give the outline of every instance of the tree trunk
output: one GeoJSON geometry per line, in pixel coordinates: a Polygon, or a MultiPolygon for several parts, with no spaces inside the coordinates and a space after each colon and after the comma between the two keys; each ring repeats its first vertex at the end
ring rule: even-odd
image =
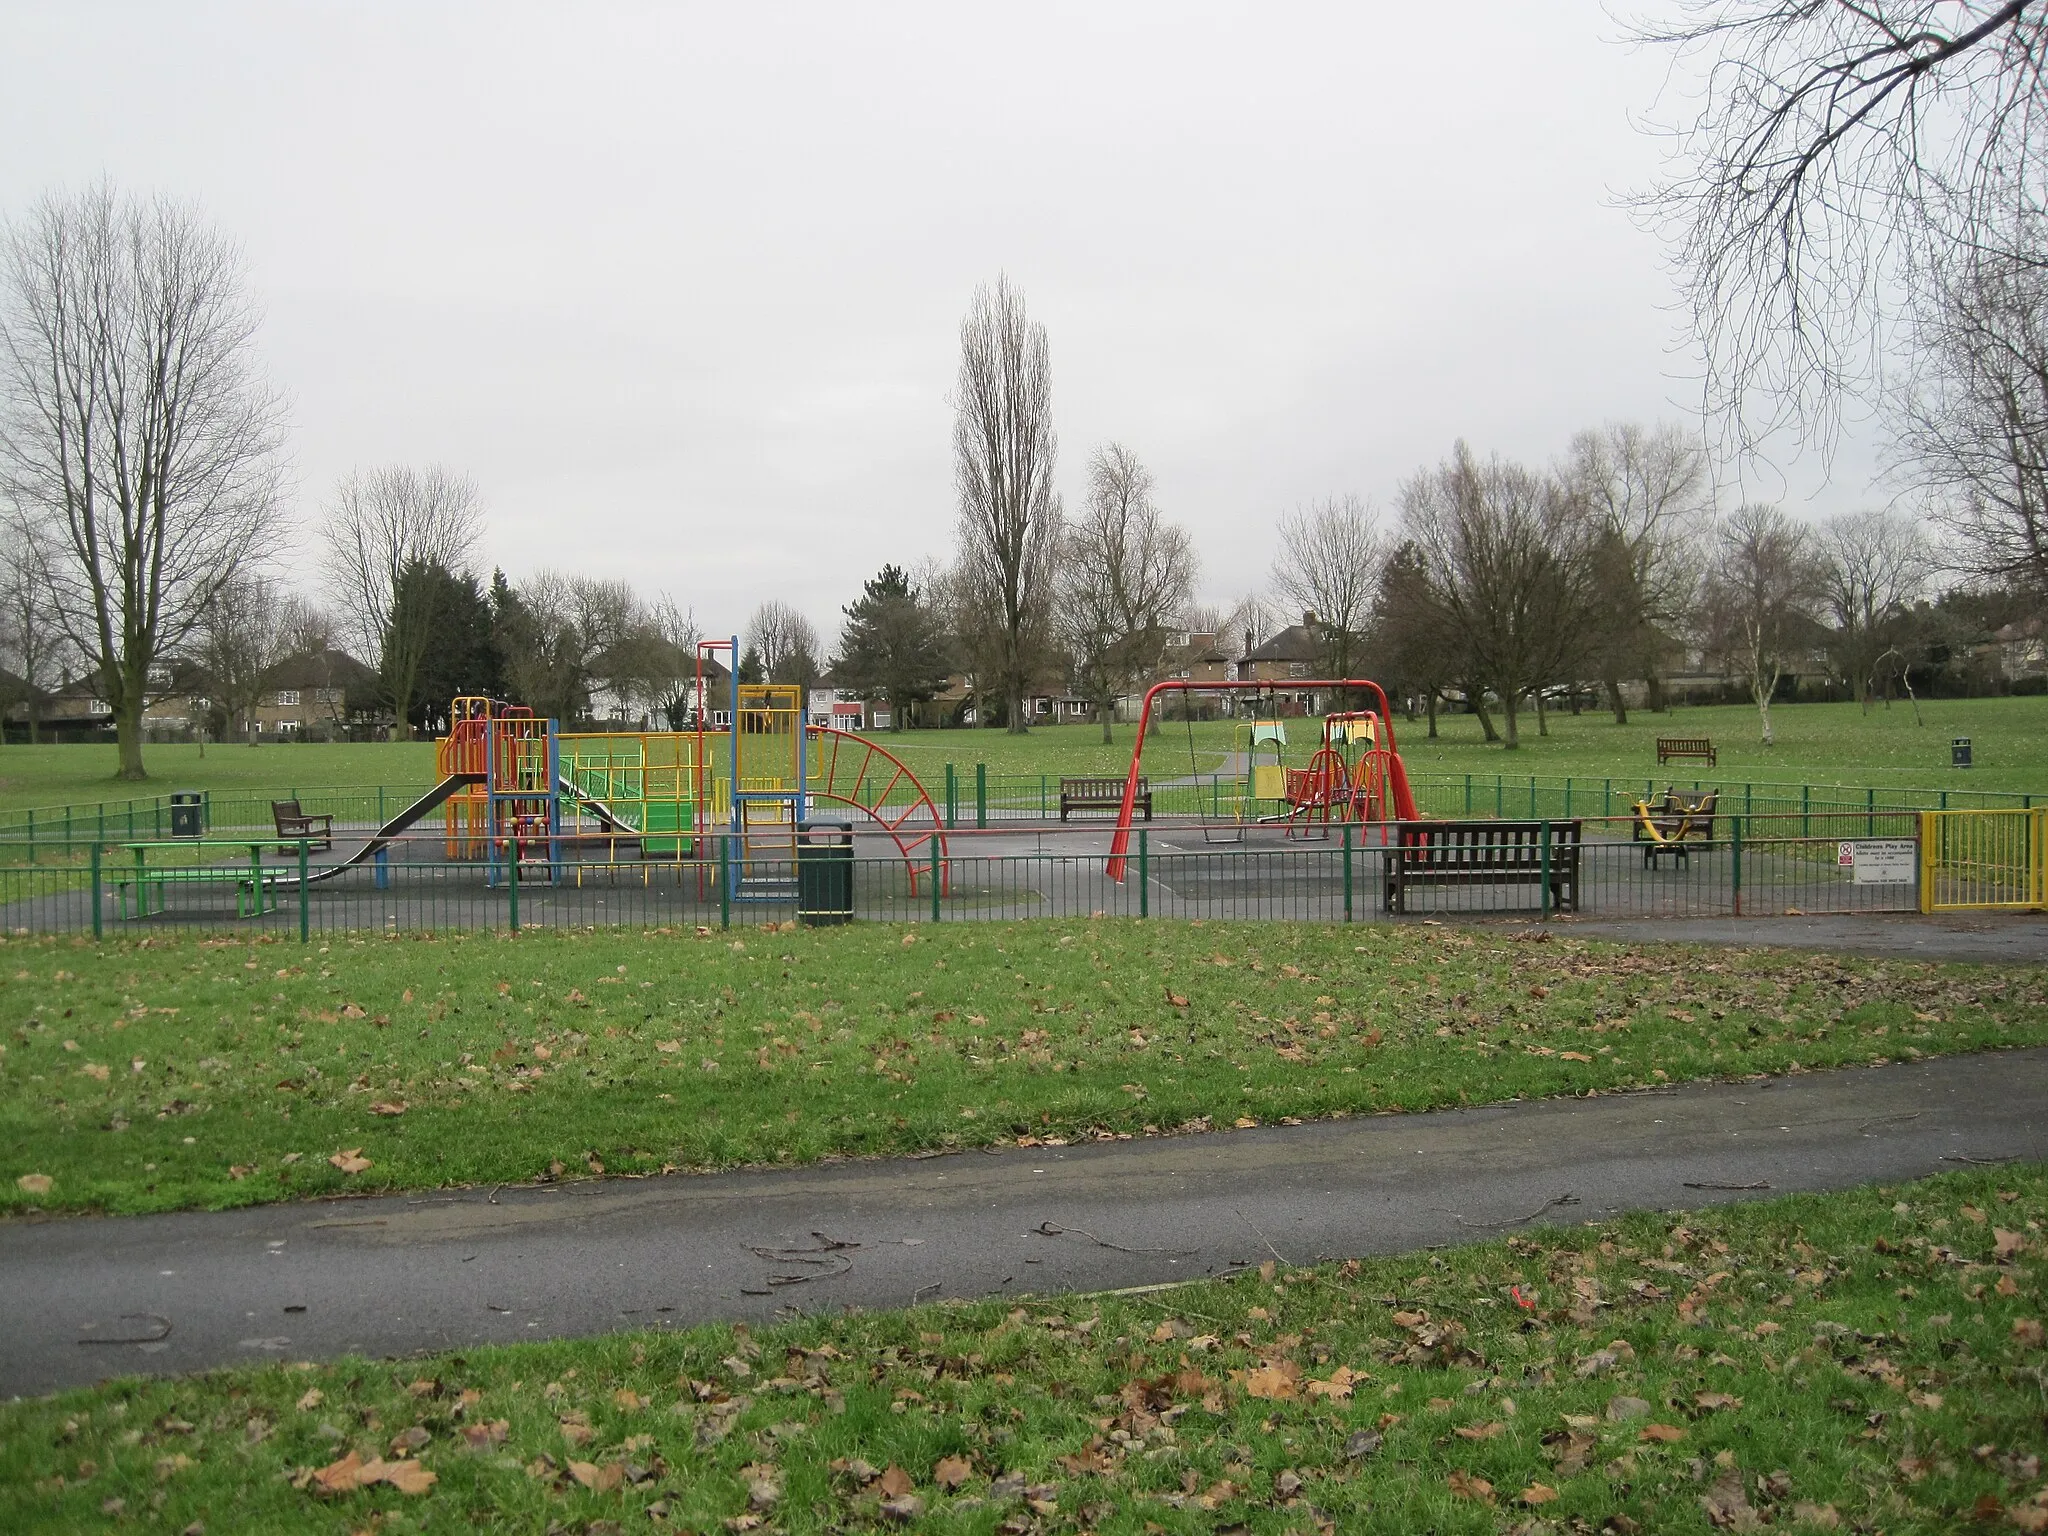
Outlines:
{"type": "Polygon", "coordinates": [[[1427,738],[1438,739],[1438,716],[1439,698],[1436,690],[1432,689],[1425,694],[1425,701],[1427,716],[1427,738]]]}
{"type": "Polygon", "coordinates": [[[1101,730],[1101,742],[1105,745],[1113,744],[1111,709],[1108,704],[1098,704],[1097,712],[1101,730]]]}
{"type": "Polygon", "coordinates": [[[1481,723],[1484,741],[1489,744],[1500,742],[1501,738],[1484,703],[1483,693],[1467,689],[1467,697],[1473,711],[1481,723]]]}
{"type": "Polygon", "coordinates": [[[1626,706],[1621,690],[1621,684],[1618,677],[1610,677],[1603,682],[1608,694],[1609,706],[1613,714],[1615,724],[1621,726],[1628,725],[1628,715],[1626,706]]]}
{"type": "Polygon", "coordinates": [[[1519,711],[1519,696],[1517,690],[1510,689],[1500,692],[1506,725],[1505,737],[1503,743],[1504,749],[1519,749],[1518,719],[1519,711]]]}
{"type": "Polygon", "coordinates": [[[1548,737],[1546,700],[1542,689],[1538,689],[1535,694],[1539,731],[1539,737],[1548,737]]]}
{"type": "Polygon", "coordinates": [[[138,687],[124,690],[125,696],[115,712],[119,766],[116,777],[124,781],[142,781],[147,779],[142,756],[142,691],[138,687]]]}
{"type": "Polygon", "coordinates": [[[1774,738],[1770,715],[1770,703],[1777,681],[1775,674],[1767,680],[1759,673],[1752,679],[1752,694],[1759,710],[1761,733],[1761,744],[1766,747],[1774,746],[1774,738]]]}
{"type": "Polygon", "coordinates": [[[1008,696],[1009,714],[1007,726],[1007,735],[1023,735],[1029,733],[1025,720],[1023,694],[1021,688],[1012,686],[1008,696]]]}
{"type": "Polygon", "coordinates": [[[31,745],[39,744],[39,728],[40,722],[38,705],[32,693],[27,706],[28,740],[31,745]]]}
{"type": "Polygon", "coordinates": [[[1662,713],[1666,711],[1667,705],[1660,678],[1653,672],[1644,677],[1646,688],[1646,706],[1652,713],[1662,713]]]}

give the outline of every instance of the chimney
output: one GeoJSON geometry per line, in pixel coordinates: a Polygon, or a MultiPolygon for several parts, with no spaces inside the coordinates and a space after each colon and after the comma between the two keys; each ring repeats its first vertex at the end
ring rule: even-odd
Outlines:
{"type": "Polygon", "coordinates": [[[1303,626],[1312,629],[1317,625],[1317,614],[1312,610],[1304,610],[1302,617],[1303,626]]]}

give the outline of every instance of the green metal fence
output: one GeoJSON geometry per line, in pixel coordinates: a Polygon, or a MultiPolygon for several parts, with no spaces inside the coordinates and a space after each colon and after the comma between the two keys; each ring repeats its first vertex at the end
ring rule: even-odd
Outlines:
{"type": "MultiPolygon", "coordinates": [[[[72,863],[29,862],[20,843],[0,842],[0,935],[123,935],[156,932],[268,932],[292,938],[333,931],[500,930],[612,926],[748,926],[814,919],[796,901],[813,869],[712,837],[694,859],[639,858],[630,838],[564,839],[556,865],[531,846],[525,863],[502,860],[496,885],[481,863],[450,861],[439,832],[413,834],[331,875],[353,845],[340,837],[333,852],[275,839],[265,827],[239,838],[216,829],[203,841],[139,839],[86,844],[72,863]]],[[[1392,915],[1388,828],[1340,824],[1308,838],[1274,826],[1243,831],[1165,822],[1136,830],[1124,881],[1107,878],[1105,829],[992,827],[913,845],[908,860],[883,836],[858,835],[849,870],[852,921],[945,922],[1038,917],[1371,922],[1392,915]]],[[[1777,815],[1717,817],[1712,836],[1675,849],[1632,839],[1633,818],[1580,818],[1576,853],[1562,821],[1545,824],[1542,877],[1493,872],[1407,892],[1408,915],[1497,913],[1538,917],[1635,918],[1913,911],[1919,906],[1917,841],[1900,813],[1811,810],[1777,815]]]]}

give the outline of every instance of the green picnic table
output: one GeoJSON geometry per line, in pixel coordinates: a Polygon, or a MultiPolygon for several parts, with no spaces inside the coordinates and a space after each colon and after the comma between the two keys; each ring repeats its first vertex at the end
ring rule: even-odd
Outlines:
{"type": "Polygon", "coordinates": [[[262,857],[268,847],[291,853],[300,850],[301,840],[279,840],[273,838],[247,841],[178,839],[130,842],[117,845],[133,855],[133,869],[113,876],[118,914],[124,921],[166,911],[166,890],[173,885],[235,884],[238,916],[255,916],[276,909],[275,901],[266,901],[262,857]],[[171,866],[151,865],[148,860],[150,849],[182,849],[231,848],[248,852],[248,862],[171,866]],[[129,912],[129,891],[134,888],[135,912],[129,912]]]}

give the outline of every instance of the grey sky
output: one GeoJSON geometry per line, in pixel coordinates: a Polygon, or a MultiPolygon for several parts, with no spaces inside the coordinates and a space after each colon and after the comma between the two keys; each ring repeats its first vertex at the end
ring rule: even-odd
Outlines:
{"type": "MultiPolygon", "coordinates": [[[[832,639],[840,606],[881,563],[944,553],[951,543],[950,405],[959,320],[975,286],[1006,269],[1050,331],[1063,489],[1074,496],[1090,445],[1113,436],[1142,455],[1202,552],[1204,593],[1225,600],[1265,582],[1277,513],[1316,496],[1357,490],[1387,509],[1400,479],[1465,435],[1480,451],[1547,460],[1576,428],[1612,418],[1682,418],[1685,390],[1659,248],[1610,203],[1656,167],[1656,145],[1632,127],[1662,82],[1663,62],[1617,46],[1615,24],[1590,0],[1488,1],[1463,7],[1071,6],[4,5],[0,15],[0,212],[95,177],[197,199],[244,244],[267,316],[263,353],[294,404],[297,515],[310,527],[335,479],[356,464],[438,460],[475,475],[491,508],[487,555],[515,577],[546,563],[671,592],[722,633],[771,595],[795,601],[832,639]]],[[[1854,444],[1815,509],[1868,501],[1854,444]]]]}

